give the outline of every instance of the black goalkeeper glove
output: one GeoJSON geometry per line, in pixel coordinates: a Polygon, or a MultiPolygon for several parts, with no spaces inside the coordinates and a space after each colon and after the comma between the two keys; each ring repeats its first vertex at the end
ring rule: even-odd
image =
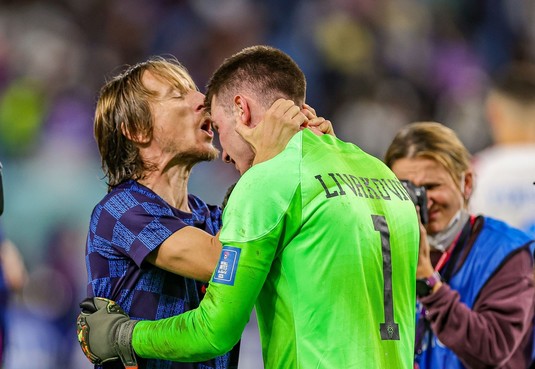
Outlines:
{"type": "Polygon", "coordinates": [[[93,364],[100,365],[109,361],[120,359],[125,367],[132,369],[137,368],[136,356],[132,346],[132,332],[137,321],[131,320],[118,304],[111,300],[98,297],[87,298],[80,303],[80,307],[82,310],[77,319],[77,334],[80,345],[85,355],[93,364]]]}

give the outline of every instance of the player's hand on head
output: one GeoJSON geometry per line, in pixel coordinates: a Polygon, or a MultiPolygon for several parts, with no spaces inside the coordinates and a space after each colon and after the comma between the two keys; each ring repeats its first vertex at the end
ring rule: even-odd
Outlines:
{"type": "Polygon", "coordinates": [[[318,117],[314,109],[308,104],[304,104],[302,110],[303,114],[307,117],[307,121],[305,126],[311,130],[317,135],[329,134],[336,137],[333,127],[331,122],[322,117],[318,117]]]}
{"type": "Polygon", "coordinates": [[[300,129],[307,119],[299,107],[290,100],[284,99],[277,99],[266,112],[261,122],[252,128],[237,120],[236,130],[251,146],[256,154],[254,164],[262,162],[271,159],[283,150],[289,141],[300,129]]]}
{"type": "Polygon", "coordinates": [[[310,119],[308,122],[307,128],[308,128],[314,133],[319,136],[326,134],[332,135],[332,136],[336,137],[331,122],[322,117],[315,117],[317,118],[310,119]]]}
{"type": "Polygon", "coordinates": [[[120,359],[125,367],[130,368],[137,368],[137,360],[131,343],[133,329],[137,321],[131,320],[118,304],[111,300],[98,297],[87,298],[80,303],[81,311],[77,319],[77,336],[82,350],[91,363],[99,365],[106,362],[120,359]]]}

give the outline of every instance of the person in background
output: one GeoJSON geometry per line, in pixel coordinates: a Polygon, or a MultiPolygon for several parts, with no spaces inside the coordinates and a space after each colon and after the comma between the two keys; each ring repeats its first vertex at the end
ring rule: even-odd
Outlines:
{"type": "Polygon", "coordinates": [[[469,213],[468,205],[474,186],[474,176],[469,152],[452,130],[437,122],[415,122],[400,130],[388,148],[384,160],[399,179],[412,181],[415,186],[424,187],[427,194],[428,223],[421,227],[420,249],[417,272],[418,318],[416,338],[416,367],[422,369],[496,368],[505,369],[527,368],[531,360],[533,341],[534,286],[533,277],[533,254],[535,243],[527,234],[497,219],[469,213]]]}
{"type": "Polygon", "coordinates": [[[27,279],[27,272],[22,255],[14,243],[4,235],[4,230],[0,228],[0,368],[4,360],[4,355],[6,347],[8,343],[7,339],[8,337],[9,323],[6,316],[8,306],[13,295],[21,291],[27,279]]]}
{"type": "MultiPolygon", "coordinates": [[[[6,315],[9,303],[12,295],[21,291],[28,277],[27,272],[22,255],[16,246],[4,233],[4,229],[0,225],[0,367],[3,367],[5,360],[4,354],[6,350],[9,325],[6,315]]],[[[2,174],[2,166],[0,162],[0,215],[3,215],[4,203],[3,183],[2,174]]]]}
{"type": "Polygon", "coordinates": [[[237,343],[256,302],[265,368],[413,368],[415,285],[419,233],[417,216],[412,202],[395,176],[380,160],[365,153],[356,146],[339,140],[331,135],[318,136],[305,129],[295,134],[282,152],[268,161],[255,165],[255,151],[235,130],[236,120],[256,131],[257,125],[270,105],[280,97],[292,100],[299,106],[304,103],[306,82],[302,71],[288,55],[277,49],[265,46],[254,46],[243,50],[227,59],[215,72],[208,85],[206,98],[223,148],[223,159],[235,165],[242,175],[231,195],[224,212],[220,241],[224,245],[218,265],[206,293],[198,308],[168,319],[136,322],[115,309],[110,300],[90,299],[83,302],[78,324],[83,327],[81,337],[89,352],[100,358],[134,353],[140,356],[192,361],[202,360],[221,354],[237,343]]]}
{"type": "MultiPolygon", "coordinates": [[[[188,181],[191,170],[198,162],[214,160],[219,152],[213,145],[212,122],[204,107],[204,95],[199,91],[184,67],[174,58],[153,57],[127,69],[107,82],[101,89],[95,113],[94,130],[109,190],[105,197],[95,206],[91,216],[86,248],[86,261],[88,276],[87,295],[114,299],[133,318],[139,320],[153,320],[170,317],[197,307],[204,294],[205,286],[217,264],[222,247],[214,236],[221,227],[221,207],[206,204],[203,200],[188,192],[188,181]]],[[[259,153],[258,160],[263,160],[280,152],[293,134],[309,119],[292,101],[278,100],[266,115],[266,119],[273,117],[280,123],[273,139],[268,135],[262,137],[263,142],[253,141],[259,153]]],[[[176,363],[160,360],[140,360],[140,368],[182,368],[224,369],[237,367],[239,344],[220,353],[215,359],[197,360],[193,363],[176,363]]],[[[110,368],[122,368],[121,361],[114,360],[107,362],[97,362],[97,367],[110,368]]],[[[324,123],[320,118],[312,122],[324,123]]]]}
{"type": "Polygon", "coordinates": [[[510,65],[495,77],[486,99],[486,111],[494,142],[492,146],[474,155],[474,171],[477,180],[471,202],[471,209],[477,213],[487,214],[503,220],[535,237],[535,74],[535,63],[519,62],[510,65]]]}

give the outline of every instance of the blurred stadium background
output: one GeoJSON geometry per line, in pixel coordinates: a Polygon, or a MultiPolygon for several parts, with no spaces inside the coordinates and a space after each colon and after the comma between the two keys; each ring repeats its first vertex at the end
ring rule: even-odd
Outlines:
{"type": "MultiPolygon", "coordinates": [[[[492,143],[483,113],[482,99],[491,74],[513,60],[535,58],[535,2],[530,0],[198,0],[0,0],[0,159],[4,167],[6,206],[1,221],[7,236],[20,248],[30,275],[27,285],[11,302],[9,321],[12,327],[6,369],[92,368],[79,350],[74,331],[77,303],[85,294],[84,246],[90,212],[106,190],[92,133],[93,110],[100,85],[123,65],[133,64],[155,54],[173,54],[187,67],[202,91],[211,73],[224,58],[246,46],[267,43],[288,52],[303,69],[308,79],[308,102],[322,115],[332,121],[337,135],[380,157],[398,129],[412,120],[437,120],[455,129],[471,151],[475,152],[492,143]]],[[[219,161],[199,165],[194,171],[190,190],[210,203],[220,204],[228,186],[238,178],[234,168],[219,161]]],[[[244,337],[241,368],[260,368],[260,354],[253,320],[244,337]]]]}

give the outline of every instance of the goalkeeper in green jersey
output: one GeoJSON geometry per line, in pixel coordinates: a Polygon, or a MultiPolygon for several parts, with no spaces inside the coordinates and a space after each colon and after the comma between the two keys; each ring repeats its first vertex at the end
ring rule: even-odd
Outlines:
{"type": "Polygon", "coordinates": [[[225,208],[220,239],[223,249],[205,296],[198,308],[181,315],[157,321],[132,321],[110,300],[95,298],[82,303],[83,310],[78,319],[79,338],[86,354],[95,361],[121,357],[125,363],[133,362],[136,356],[181,361],[201,361],[229,351],[238,341],[254,307],[257,312],[265,368],[331,368],[335,369],[412,368],[415,325],[415,280],[419,240],[419,224],[414,205],[396,177],[380,160],[365,153],[355,145],[338,140],[334,135],[316,135],[306,128],[295,134],[283,151],[271,159],[255,165],[255,148],[247,143],[248,136],[267,134],[273,129],[259,123],[270,105],[279,98],[291,99],[299,106],[304,105],[306,82],[302,71],[288,55],[272,47],[254,46],[243,50],[227,59],[212,76],[207,88],[206,102],[211,111],[214,126],[218,131],[225,161],[233,163],[242,175],[225,208]]]}

